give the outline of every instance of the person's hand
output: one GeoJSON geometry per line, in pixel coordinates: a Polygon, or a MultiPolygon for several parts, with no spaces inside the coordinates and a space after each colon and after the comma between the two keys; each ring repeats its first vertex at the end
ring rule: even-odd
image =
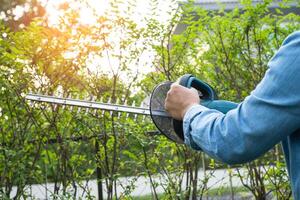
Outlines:
{"type": "Polygon", "coordinates": [[[197,106],[200,102],[200,100],[198,92],[193,88],[190,89],[182,86],[176,83],[173,83],[170,88],[170,89],[167,94],[167,96],[165,100],[165,107],[166,111],[170,114],[172,118],[179,120],[182,120],[185,114],[190,107],[196,104],[197,106]]]}

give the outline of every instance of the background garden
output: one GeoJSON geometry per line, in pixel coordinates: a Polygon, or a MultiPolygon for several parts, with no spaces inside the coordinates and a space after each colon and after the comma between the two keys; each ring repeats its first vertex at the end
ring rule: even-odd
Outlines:
{"type": "Polygon", "coordinates": [[[139,177],[143,177],[149,181],[151,189],[145,199],[205,199],[209,196],[229,195],[231,199],[237,198],[244,194],[254,199],[266,199],[271,196],[276,199],[291,199],[291,193],[280,144],[257,160],[243,165],[229,166],[211,159],[201,152],[196,152],[185,146],[176,144],[157,134],[155,128],[150,119],[145,117],[45,104],[30,103],[23,98],[28,92],[140,106],[150,94],[155,85],[166,80],[175,80],[182,75],[189,73],[207,82],[214,87],[220,98],[237,102],[242,101],[255,87],[262,78],[267,68],[268,61],[280,46],[285,37],[300,27],[300,18],[295,1],[280,1],[264,0],[259,3],[248,0],[240,1],[241,7],[227,10],[225,6],[219,5],[219,9],[214,11],[204,9],[194,2],[160,1],[117,0],[103,1],[78,1],[16,0],[12,1],[0,0],[0,199],[35,199],[35,192],[31,190],[31,185],[50,183],[54,186],[50,189],[46,189],[45,199],[140,199],[133,195],[139,177]],[[220,169],[227,171],[229,184],[223,187],[214,187],[208,183],[220,169]],[[93,193],[87,183],[92,180],[97,180],[97,194],[93,193]],[[238,188],[229,183],[234,177],[240,180],[241,184],[238,188]],[[148,5],[145,11],[140,10],[140,3],[148,5]],[[130,177],[126,183],[119,181],[125,177],[130,177]],[[269,8],[275,1],[277,8],[269,8]]]}

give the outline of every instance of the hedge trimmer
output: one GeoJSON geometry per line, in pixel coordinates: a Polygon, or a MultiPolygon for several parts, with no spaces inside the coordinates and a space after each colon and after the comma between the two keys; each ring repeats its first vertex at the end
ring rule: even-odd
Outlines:
{"type": "MultiPolygon", "coordinates": [[[[74,99],[70,98],[66,98],[36,94],[30,94],[26,95],[26,99],[31,101],[44,102],[61,105],[68,106],[74,106],[81,107],[89,109],[99,109],[104,111],[117,112],[122,112],[135,114],[140,115],[150,115],[153,122],[161,133],[169,139],[173,141],[181,144],[184,140],[183,133],[182,122],[174,119],[166,112],[164,107],[166,95],[169,90],[172,83],[174,83],[170,81],[166,81],[156,86],[151,94],[149,108],[115,104],[83,100],[74,99]]],[[[201,104],[209,108],[218,110],[226,114],[228,111],[237,107],[237,104],[229,101],[217,100],[217,96],[215,92],[211,86],[189,74],[186,74],[179,79],[179,84],[186,87],[190,88],[192,87],[199,91],[199,95],[201,99],[201,104]]]]}

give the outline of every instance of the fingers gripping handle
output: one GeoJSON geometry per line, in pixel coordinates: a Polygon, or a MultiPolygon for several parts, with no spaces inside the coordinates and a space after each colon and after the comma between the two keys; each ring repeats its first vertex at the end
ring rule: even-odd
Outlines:
{"type": "MultiPolygon", "coordinates": [[[[225,114],[226,113],[230,110],[236,108],[238,104],[237,104],[233,102],[222,100],[217,100],[218,98],[215,92],[212,87],[208,84],[196,78],[190,74],[186,74],[179,79],[179,84],[185,87],[190,88],[192,87],[201,92],[200,96],[201,100],[200,104],[206,107],[211,109],[215,109],[225,114]]],[[[184,141],[183,125],[181,124],[184,122],[174,119],[173,120],[173,127],[178,137],[183,141],[184,141]]]]}
{"type": "Polygon", "coordinates": [[[179,84],[188,88],[192,87],[196,89],[201,92],[201,99],[202,99],[200,104],[208,108],[217,110],[225,114],[226,113],[231,110],[237,107],[238,104],[236,103],[224,100],[217,100],[218,98],[215,92],[212,87],[208,84],[196,78],[192,75],[191,74],[187,74],[183,76],[179,79],[179,84]]]}

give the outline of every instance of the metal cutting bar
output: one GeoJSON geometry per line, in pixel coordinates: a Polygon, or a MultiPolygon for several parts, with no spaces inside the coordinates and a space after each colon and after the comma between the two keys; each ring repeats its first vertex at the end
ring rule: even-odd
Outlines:
{"type": "MultiPolygon", "coordinates": [[[[44,102],[57,104],[64,105],[82,107],[87,108],[104,110],[108,111],[123,112],[136,114],[143,115],[150,115],[150,110],[146,108],[129,106],[115,104],[101,103],[93,101],[80,100],[76,99],[66,98],[61,97],[51,96],[36,94],[27,94],[25,98],[28,100],[40,102],[44,102]]],[[[167,112],[160,110],[154,110],[156,111],[152,111],[152,115],[159,116],[170,117],[170,116],[167,112]]]]}

